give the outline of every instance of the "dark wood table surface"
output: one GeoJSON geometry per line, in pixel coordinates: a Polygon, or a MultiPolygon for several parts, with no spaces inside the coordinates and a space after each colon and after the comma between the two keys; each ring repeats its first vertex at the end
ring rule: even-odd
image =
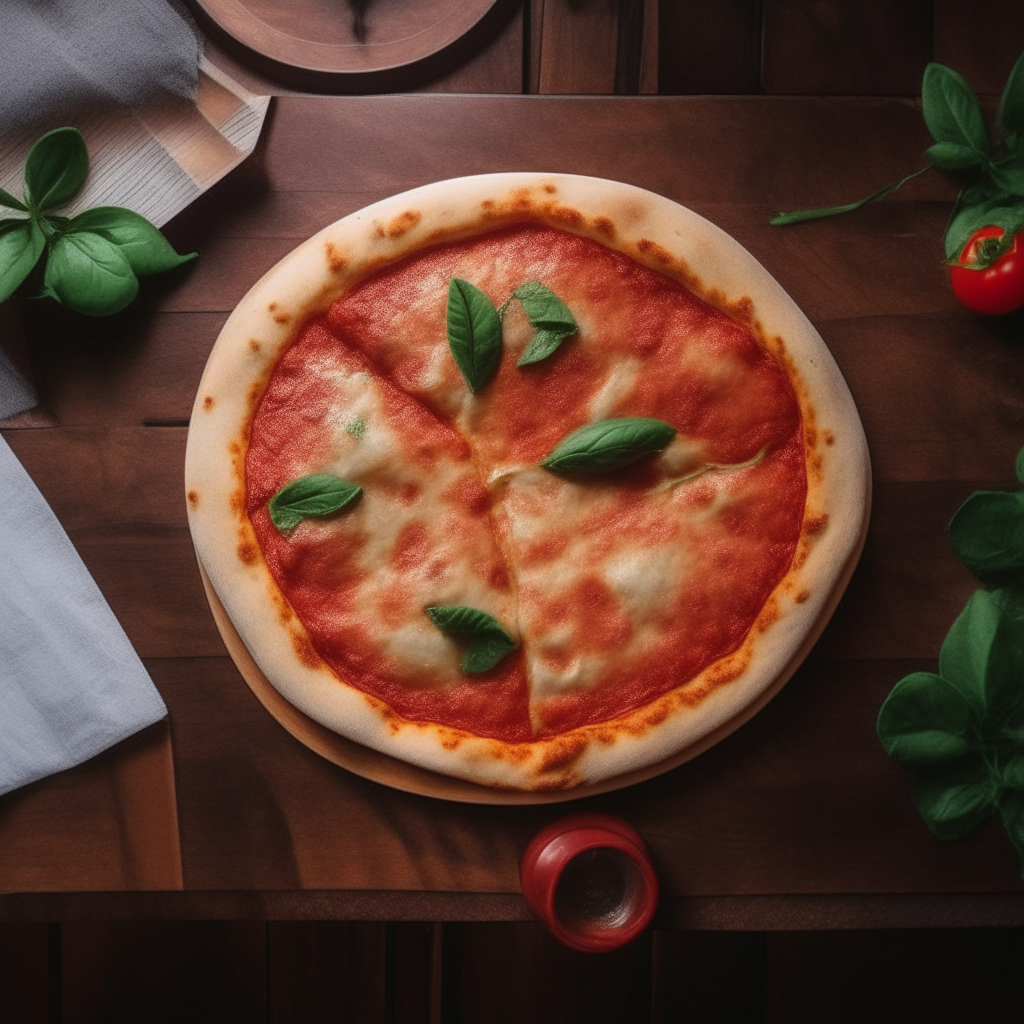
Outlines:
{"type": "Polygon", "coordinates": [[[873,730],[878,708],[892,685],[908,671],[934,669],[943,635],[976,585],[950,549],[944,526],[962,499],[976,488],[1011,486],[1014,454],[1024,442],[1024,320],[977,318],[956,304],[940,264],[942,231],[956,188],[936,174],[922,176],[890,200],[852,216],[786,229],[768,227],[771,212],[856,198],[918,166],[928,141],[918,105],[910,99],[794,97],[526,97],[417,95],[339,98],[288,96],[276,99],[256,154],[169,225],[178,250],[199,249],[199,260],[145,286],[138,305],[110,320],[84,321],[48,304],[25,305],[24,330],[43,404],[2,431],[62,522],[168,703],[170,720],[83,766],[7,795],[0,807],[0,920],[131,917],[517,920],[528,916],[518,888],[517,862],[531,834],[561,813],[584,808],[614,812],[631,821],[648,842],[664,884],[660,923],[713,930],[1023,924],[1024,898],[1019,861],[997,820],[956,844],[933,840],[912,804],[909,774],[886,759],[873,730]],[[630,182],[682,202],[726,229],[761,261],[810,317],[838,361],[860,410],[872,454],[875,490],[869,541],[849,591],[805,666],[761,714],[711,751],[658,779],[600,798],[547,807],[470,807],[395,792],[337,769],[294,741],[257,703],[224,650],[204,597],[186,523],[182,476],[189,413],[206,357],[231,308],[266,269],[320,227],[379,198],[438,179],[508,169],[576,172],[630,182]]]}

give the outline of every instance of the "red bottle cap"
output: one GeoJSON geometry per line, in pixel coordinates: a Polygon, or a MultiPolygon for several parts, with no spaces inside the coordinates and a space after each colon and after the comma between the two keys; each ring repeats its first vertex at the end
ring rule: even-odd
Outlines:
{"type": "Polygon", "coordinates": [[[532,839],[520,863],[522,892],[529,906],[560,942],[581,952],[608,952],[635,939],[650,923],[658,902],[658,880],[645,845],[637,832],[624,820],[604,814],[579,814],[558,819],[544,828],[532,839]]]}

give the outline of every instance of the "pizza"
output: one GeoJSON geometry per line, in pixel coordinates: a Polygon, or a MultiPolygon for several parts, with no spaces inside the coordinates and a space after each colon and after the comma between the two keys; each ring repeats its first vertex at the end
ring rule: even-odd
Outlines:
{"type": "Polygon", "coordinates": [[[688,758],[747,719],[785,682],[821,631],[852,571],[866,528],[871,478],[863,430],[842,376],[817,333],[779,286],[737,242],[689,210],[633,186],[567,175],[500,174],[441,182],[377,203],[323,230],[274,267],[238,305],[215,344],[198,392],[188,439],[185,492],[197,555],[240,638],[270,683],[294,707],[341,736],[428,770],[502,789],[555,792],[633,777],[688,758]]]}

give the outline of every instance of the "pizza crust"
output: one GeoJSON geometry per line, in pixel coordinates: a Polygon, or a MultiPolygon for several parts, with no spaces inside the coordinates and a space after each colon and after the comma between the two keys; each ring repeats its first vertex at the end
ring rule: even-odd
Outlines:
{"type": "Polygon", "coordinates": [[[557,791],[633,775],[656,763],[676,763],[746,717],[788,678],[824,625],[849,576],[863,540],[870,501],[870,464],[860,419],[839,369],[813,326],[762,266],[733,239],[699,216],[667,199],[628,185],[578,176],[516,173],[480,176],[436,183],[377,203],[328,227],[292,252],[255,285],[229,318],[213,350],[197,394],[186,453],[186,485],[190,525],[197,553],[225,610],[257,664],[281,695],[306,715],[347,738],[427,769],[489,786],[536,791],[557,791]],[[592,238],[678,281],[696,295],[752,328],[757,341],[787,367],[799,400],[804,427],[808,491],[802,533],[792,567],[775,590],[741,647],[679,688],[620,718],[531,743],[509,744],[443,726],[406,721],[377,699],[341,681],[320,659],[270,574],[244,509],[244,471],[249,424],[277,360],[307,318],[328,308],[338,295],[378,269],[432,244],[455,240],[523,221],[537,222],[592,238]]]}

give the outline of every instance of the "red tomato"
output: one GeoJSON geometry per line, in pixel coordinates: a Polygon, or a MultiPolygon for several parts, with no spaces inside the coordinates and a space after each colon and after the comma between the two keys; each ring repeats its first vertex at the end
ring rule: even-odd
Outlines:
{"type": "Polygon", "coordinates": [[[1016,234],[1009,249],[984,270],[969,269],[963,266],[973,260],[979,243],[988,238],[1002,238],[1005,229],[995,226],[989,226],[980,229],[971,236],[958,259],[959,266],[951,270],[951,282],[955,294],[965,306],[975,312],[990,315],[1006,314],[1024,306],[1024,233],[1016,234]]]}

